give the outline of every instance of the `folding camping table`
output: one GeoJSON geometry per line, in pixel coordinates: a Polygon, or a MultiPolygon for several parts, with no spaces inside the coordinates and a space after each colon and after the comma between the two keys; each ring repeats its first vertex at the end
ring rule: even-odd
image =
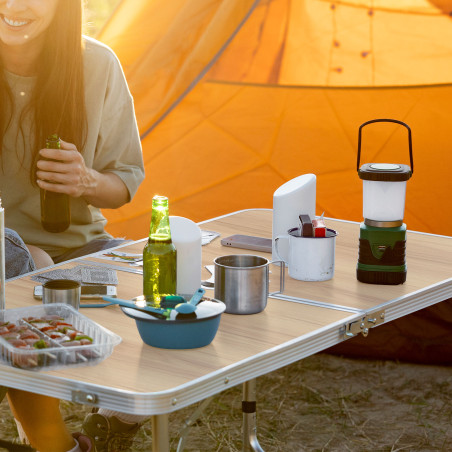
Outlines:
{"type": "MultiPolygon", "coordinates": [[[[75,402],[136,414],[152,415],[153,451],[164,452],[169,450],[168,414],[210,397],[228,388],[242,384],[247,408],[253,407],[256,378],[334,345],[356,334],[367,333],[376,326],[452,297],[452,238],[408,231],[407,248],[408,277],[405,284],[396,286],[378,286],[359,283],[355,276],[358,246],[359,223],[327,219],[327,226],[338,230],[334,279],[322,282],[300,282],[287,277],[284,293],[269,298],[267,307],[263,312],[253,315],[222,314],[219,330],[211,345],[191,350],[164,350],[145,345],[139,336],[134,320],[124,315],[118,305],[95,309],[81,309],[82,313],[122,337],[122,341],[108,358],[97,365],[44,372],[36,372],[0,365],[0,384],[75,402]]],[[[220,232],[223,238],[234,233],[271,237],[272,210],[256,209],[238,212],[201,223],[201,229],[220,232]]],[[[118,270],[118,297],[129,299],[141,294],[143,277],[130,265],[100,259],[91,255],[57,266],[64,269],[82,264],[108,266],[118,270]]],[[[6,282],[6,308],[14,308],[41,303],[33,298],[33,282],[29,274],[6,282]]],[[[203,265],[210,264],[216,256],[228,254],[256,254],[271,258],[269,254],[221,246],[219,238],[203,247],[203,265]]],[[[255,436],[253,408],[244,414],[245,425],[244,450],[261,450],[255,436]]],[[[140,253],[146,243],[145,239],[120,247],[121,251],[140,253]]],[[[279,267],[272,265],[270,291],[277,290],[279,283],[279,267]]],[[[206,296],[213,296],[213,292],[207,291],[206,296]]]]}

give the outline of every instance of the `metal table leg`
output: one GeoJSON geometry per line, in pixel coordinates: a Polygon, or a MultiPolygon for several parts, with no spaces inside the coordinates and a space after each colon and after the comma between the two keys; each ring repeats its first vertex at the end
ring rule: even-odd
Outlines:
{"type": "Polygon", "coordinates": [[[169,414],[163,414],[161,415],[156,415],[152,416],[152,452],[170,452],[169,439],[169,414]]]}
{"type": "Polygon", "coordinates": [[[256,379],[253,379],[244,383],[243,384],[242,411],[243,415],[243,452],[264,452],[257,439],[256,416],[256,379]]]}

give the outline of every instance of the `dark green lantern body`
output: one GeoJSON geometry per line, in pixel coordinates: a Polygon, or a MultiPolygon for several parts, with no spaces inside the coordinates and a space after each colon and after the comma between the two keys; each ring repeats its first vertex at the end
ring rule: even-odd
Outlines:
{"type": "Polygon", "coordinates": [[[374,284],[403,284],[406,280],[407,269],[406,262],[406,225],[404,224],[398,227],[388,227],[390,228],[367,226],[364,221],[360,227],[359,252],[357,270],[357,279],[362,282],[374,284]]]}

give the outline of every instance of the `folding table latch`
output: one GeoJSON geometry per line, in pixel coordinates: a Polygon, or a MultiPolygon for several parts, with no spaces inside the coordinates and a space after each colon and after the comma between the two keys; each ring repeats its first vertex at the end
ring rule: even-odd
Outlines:
{"type": "Polygon", "coordinates": [[[385,310],[381,310],[371,313],[367,314],[360,319],[349,323],[345,325],[345,330],[344,334],[345,338],[353,337],[360,333],[365,337],[369,334],[369,329],[378,325],[384,322],[385,316],[385,310]]]}
{"type": "Polygon", "coordinates": [[[72,402],[76,403],[87,404],[96,404],[98,400],[98,398],[96,394],[86,392],[79,390],[73,390],[72,393],[72,402]]]}

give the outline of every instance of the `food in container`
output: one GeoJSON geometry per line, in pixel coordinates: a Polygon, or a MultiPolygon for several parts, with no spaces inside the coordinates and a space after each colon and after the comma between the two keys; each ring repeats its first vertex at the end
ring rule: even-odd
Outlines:
{"type": "Polygon", "coordinates": [[[13,366],[33,370],[51,370],[68,366],[93,365],[98,363],[109,356],[113,352],[113,347],[121,342],[122,338],[81,314],[71,306],[63,304],[52,304],[12,309],[4,311],[0,324],[0,360],[13,366]]]}

